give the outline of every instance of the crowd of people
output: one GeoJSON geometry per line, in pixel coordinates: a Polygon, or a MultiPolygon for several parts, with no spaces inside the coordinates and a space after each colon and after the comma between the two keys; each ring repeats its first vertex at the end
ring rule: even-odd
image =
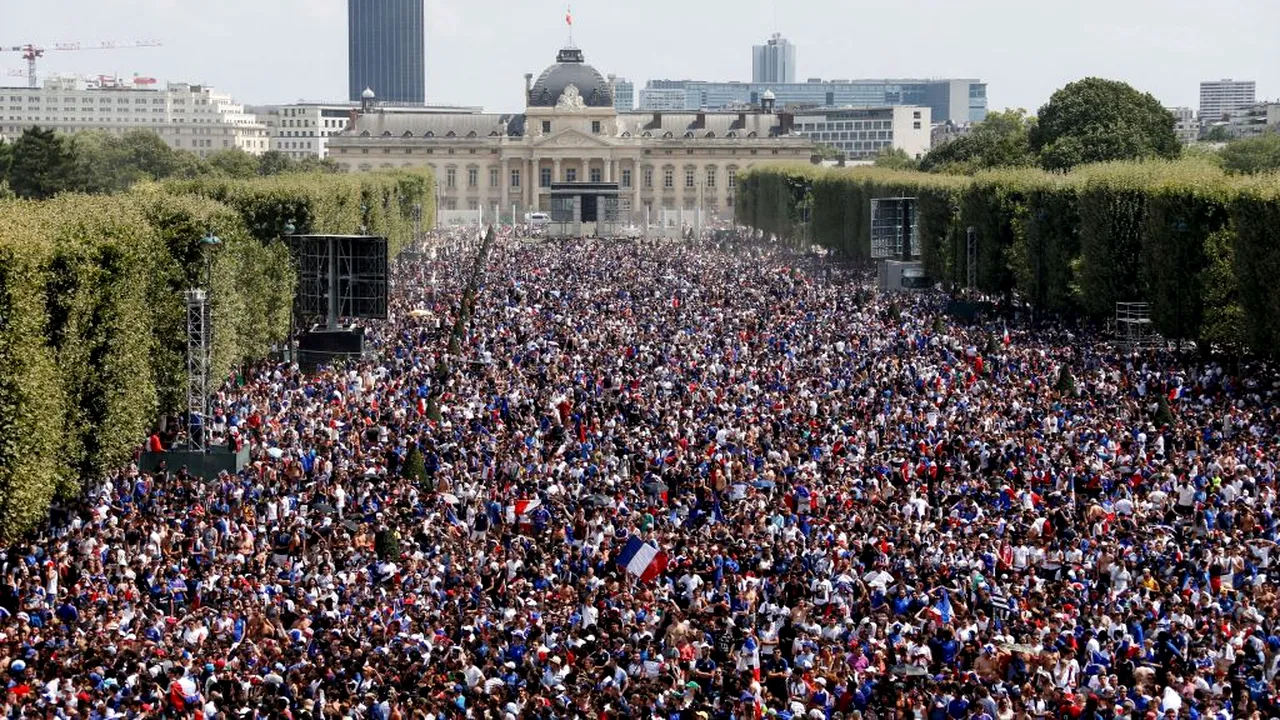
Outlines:
{"type": "Polygon", "coordinates": [[[817,254],[721,234],[697,240],[539,240],[500,235],[488,253],[473,310],[451,352],[449,339],[477,243],[403,260],[395,267],[391,319],[371,326],[364,360],[309,372],[284,363],[245,370],[216,395],[215,443],[238,437],[253,459],[242,472],[198,479],[179,466],[145,474],[134,466],[89,482],[85,499],[0,556],[0,654],[7,677],[4,717],[403,720],[553,718],[772,719],[1280,718],[1280,606],[1270,569],[1275,565],[1277,385],[1267,366],[1122,353],[1097,337],[989,318],[966,324],[947,314],[942,293],[879,294],[863,272],[817,254]]]}

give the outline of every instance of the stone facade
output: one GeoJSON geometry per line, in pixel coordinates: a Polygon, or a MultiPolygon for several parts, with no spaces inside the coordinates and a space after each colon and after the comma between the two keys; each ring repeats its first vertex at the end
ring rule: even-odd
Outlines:
{"type": "MultiPolygon", "coordinates": [[[[410,114],[368,103],[352,119],[346,131],[329,139],[329,155],[344,169],[351,172],[428,166],[435,172],[442,210],[496,209],[502,215],[549,209],[551,183],[577,182],[619,183],[619,212],[633,220],[665,210],[703,208],[708,215],[730,216],[737,173],[756,163],[811,160],[813,143],[792,131],[792,116],[770,112],[698,113],[619,113],[598,87],[585,91],[569,83],[554,102],[543,102],[541,88],[555,84],[555,65],[533,87],[526,76],[526,111],[520,115],[473,112],[410,114]]],[[[584,76],[585,68],[574,69],[576,78],[584,76]]]]}

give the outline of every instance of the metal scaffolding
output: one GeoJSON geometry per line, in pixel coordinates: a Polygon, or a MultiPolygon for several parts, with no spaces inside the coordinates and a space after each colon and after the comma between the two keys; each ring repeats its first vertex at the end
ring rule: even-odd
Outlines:
{"type": "Polygon", "coordinates": [[[1116,345],[1126,353],[1131,353],[1161,345],[1163,340],[1153,329],[1150,311],[1150,304],[1146,302],[1116,302],[1115,337],[1116,345]]]}
{"type": "Polygon", "coordinates": [[[187,373],[188,377],[187,400],[187,421],[189,449],[196,452],[207,452],[209,448],[210,430],[208,421],[210,358],[209,310],[208,295],[204,289],[192,289],[185,293],[187,308],[187,373]]]}

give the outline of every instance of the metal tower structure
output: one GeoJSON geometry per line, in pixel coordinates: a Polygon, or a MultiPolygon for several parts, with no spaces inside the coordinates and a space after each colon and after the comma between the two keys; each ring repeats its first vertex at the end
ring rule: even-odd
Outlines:
{"type": "Polygon", "coordinates": [[[189,449],[194,452],[208,452],[210,443],[210,430],[208,421],[210,361],[209,306],[207,292],[202,289],[192,289],[185,292],[187,308],[187,371],[188,377],[187,408],[189,449]]]}

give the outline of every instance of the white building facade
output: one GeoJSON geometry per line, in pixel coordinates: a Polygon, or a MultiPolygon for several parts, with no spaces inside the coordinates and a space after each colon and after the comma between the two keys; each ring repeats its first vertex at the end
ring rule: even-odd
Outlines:
{"type": "Polygon", "coordinates": [[[352,111],[357,108],[357,104],[337,103],[328,104],[314,103],[292,104],[254,108],[258,117],[268,129],[270,137],[269,149],[277,151],[299,160],[307,157],[328,158],[328,138],[342,132],[348,124],[352,111]]]}
{"type": "Polygon", "coordinates": [[[7,136],[18,136],[27,127],[38,126],[69,134],[97,130],[118,134],[138,129],[155,131],[171,148],[191,151],[202,157],[220,150],[239,149],[258,156],[270,149],[267,127],[230,97],[205,86],[171,82],[163,89],[105,85],[94,88],[71,79],[50,79],[40,88],[13,87],[0,89],[0,132],[7,136]]]}
{"type": "Polygon", "coordinates": [[[583,183],[616,186],[618,213],[632,220],[664,211],[701,209],[710,216],[730,216],[738,173],[759,162],[810,161],[814,144],[791,131],[791,116],[758,111],[735,113],[619,113],[608,80],[584,61],[577,48],[566,48],[534,84],[526,77],[526,112],[519,114],[469,112],[424,114],[405,113],[370,102],[349,130],[329,140],[330,157],[348,172],[426,166],[434,170],[443,210],[480,210],[487,215],[496,210],[499,215],[551,209],[552,185],[583,183]]]}
{"type": "Polygon", "coordinates": [[[1175,133],[1183,144],[1189,144],[1197,141],[1200,133],[1200,125],[1194,110],[1188,107],[1168,107],[1167,109],[1175,118],[1175,133]]]}
{"type": "Polygon", "coordinates": [[[1200,122],[1211,123],[1226,119],[1232,112],[1256,103],[1256,81],[1235,81],[1231,79],[1200,82],[1199,109],[1200,122]]]}
{"type": "Polygon", "coordinates": [[[800,112],[795,115],[795,129],[814,142],[830,146],[844,153],[846,158],[852,160],[870,159],[885,149],[902,149],[910,158],[919,159],[932,147],[931,113],[929,107],[893,106],[893,107],[825,109],[800,112]]]}

